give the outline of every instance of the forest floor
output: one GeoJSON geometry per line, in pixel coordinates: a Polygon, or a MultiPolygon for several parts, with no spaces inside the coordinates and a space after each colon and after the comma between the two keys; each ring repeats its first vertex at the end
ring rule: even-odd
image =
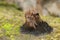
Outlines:
{"type": "Polygon", "coordinates": [[[15,9],[17,8],[5,6],[0,6],[0,40],[60,40],[60,18],[59,17],[45,16],[41,16],[42,20],[46,21],[53,29],[51,32],[51,33],[46,34],[48,33],[43,33],[38,35],[38,33],[35,34],[30,32],[28,33],[22,33],[21,31],[21,27],[24,23],[25,22],[24,13],[22,11],[15,9]]]}

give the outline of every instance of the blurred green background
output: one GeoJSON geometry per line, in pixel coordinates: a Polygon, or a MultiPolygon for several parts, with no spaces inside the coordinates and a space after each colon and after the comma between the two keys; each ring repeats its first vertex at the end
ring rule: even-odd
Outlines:
{"type": "Polygon", "coordinates": [[[49,34],[44,35],[36,36],[29,34],[24,34],[20,33],[20,28],[24,23],[25,22],[24,13],[20,10],[18,10],[18,6],[14,3],[16,2],[9,3],[11,0],[8,2],[6,1],[8,0],[0,0],[0,40],[60,40],[60,18],[59,17],[47,16],[41,16],[42,20],[46,21],[53,29],[53,32],[49,34]]]}

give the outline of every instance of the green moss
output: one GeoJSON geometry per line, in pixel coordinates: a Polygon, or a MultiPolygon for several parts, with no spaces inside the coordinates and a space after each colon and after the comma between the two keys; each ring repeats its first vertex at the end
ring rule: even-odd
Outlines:
{"type": "MultiPolygon", "coordinates": [[[[20,29],[21,25],[22,27],[24,23],[25,18],[24,20],[24,15],[22,11],[20,11],[15,8],[11,6],[5,7],[7,6],[0,6],[0,31],[1,29],[0,33],[0,37],[5,38],[1,36],[9,37],[10,40],[21,40],[19,39],[23,40],[21,39],[26,40],[41,40],[39,39],[46,40],[56,40],[60,39],[59,37],[60,35],[59,36],[60,32],[60,18],[56,17],[48,16],[41,16],[42,20],[46,21],[50,26],[54,29],[52,33],[48,35],[49,34],[45,35],[40,36],[42,35],[38,36],[36,36],[29,34],[21,34],[20,29]],[[2,31],[2,32],[1,33],[1,31],[2,31]],[[42,38],[42,36],[43,36],[43,37],[42,38]]],[[[5,4],[4,3],[4,5],[5,5],[5,4]]]]}
{"type": "Polygon", "coordinates": [[[13,25],[9,23],[5,23],[2,27],[6,30],[11,30],[13,26],[13,25]]]}

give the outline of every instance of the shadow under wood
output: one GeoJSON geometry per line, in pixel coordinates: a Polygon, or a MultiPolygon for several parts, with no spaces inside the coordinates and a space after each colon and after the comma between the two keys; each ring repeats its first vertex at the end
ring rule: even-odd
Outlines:
{"type": "Polygon", "coordinates": [[[49,26],[46,22],[42,22],[41,24],[40,22],[36,28],[36,30],[35,30],[32,28],[25,28],[25,24],[20,28],[20,32],[24,34],[29,34],[36,35],[37,36],[42,34],[51,33],[53,30],[53,28],[49,26]]]}

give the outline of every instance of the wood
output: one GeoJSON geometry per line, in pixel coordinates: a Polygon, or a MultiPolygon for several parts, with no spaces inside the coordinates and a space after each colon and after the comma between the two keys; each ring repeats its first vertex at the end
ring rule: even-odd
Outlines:
{"type": "Polygon", "coordinates": [[[25,23],[26,27],[28,27],[36,29],[36,28],[41,21],[42,23],[41,17],[40,19],[39,13],[42,14],[42,8],[40,4],[41,4],[41,0],[36,0],[37,2],[36,7],[36,9],[33,5],[29,10],[25,11],[25,16],[26,22],[25,23]]]}
{"type": "Polygon", "coordinates": [[[38,23],[42,22],[41,17],[40,19],[39,13],[35,13],[34,10],[32,13],[30,10],[26,12],[25,15],[26,23],[26,27],[28,27],[36,29],[37,25],[38,25],[38,23]]]}

